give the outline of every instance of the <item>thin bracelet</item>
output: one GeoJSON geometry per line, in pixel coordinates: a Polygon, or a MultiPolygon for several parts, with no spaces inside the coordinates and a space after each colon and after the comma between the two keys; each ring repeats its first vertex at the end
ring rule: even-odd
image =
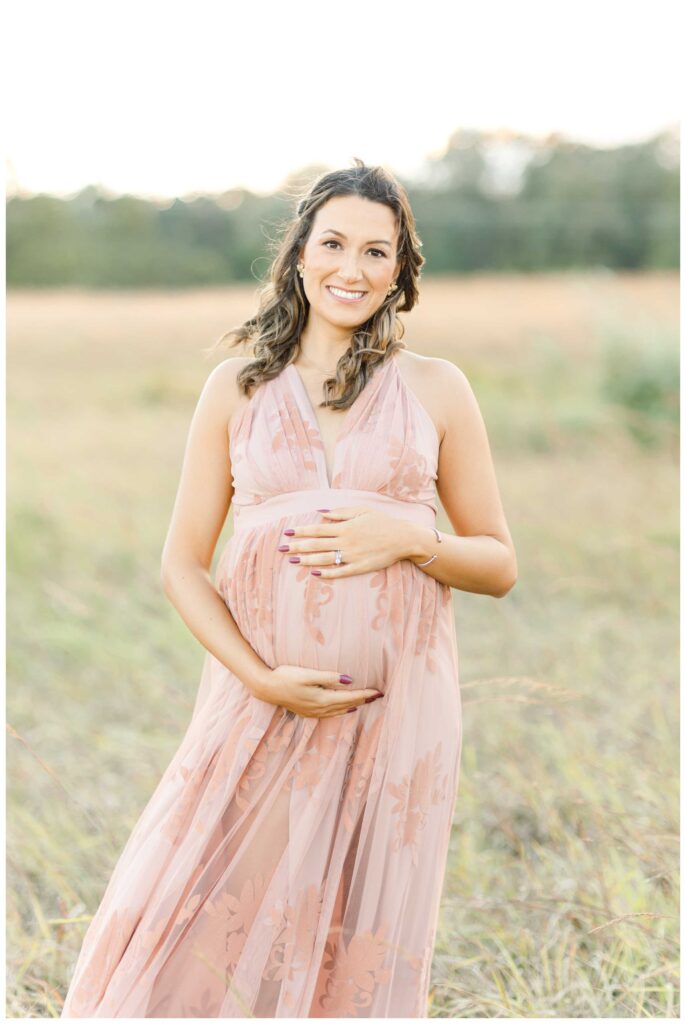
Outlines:
{"type": "MultiPolygon", "coordinates": [[[[427,566],[434,560],[437,558],[437,554],[435,552],[429,560],[423,563],[414,563],[419,567],[427,566]]],[[[438,543],[442,542],[442,538],[436,528],[432,525],[431,529],[434,530],[438,543]]]]}

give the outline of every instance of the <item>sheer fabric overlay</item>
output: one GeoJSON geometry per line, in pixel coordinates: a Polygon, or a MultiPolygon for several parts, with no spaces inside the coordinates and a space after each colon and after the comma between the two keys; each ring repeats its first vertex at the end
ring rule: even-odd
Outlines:
{"type": "Polygon", "coordinates": [[[429,526],[435,522],[438,436],[430,415],[404,380],[393,356],[379,366],[343,419],[329,479],[317,418],[298,371],[292,365],[257,389],[232,424],[230,445],[234,490],[234,532],[218,559],[214,581],[244,637],[268,665],[291,664],[349,673],[353,688],[377,687],[385,696],[353,713],[325,719],[307,718],[254,698],[240,680],[207,652],[191,719],[177,750],[124,846],[83,942],[62,1013],[62,1017],[425,1017],[431,964],[459,773],[462,731],[457,648],[450,589],[405,559],[383,570],[332,580],[318,578],[277,550],[285,527],[323,521],[316,508],[363,505],[429,526]]]}

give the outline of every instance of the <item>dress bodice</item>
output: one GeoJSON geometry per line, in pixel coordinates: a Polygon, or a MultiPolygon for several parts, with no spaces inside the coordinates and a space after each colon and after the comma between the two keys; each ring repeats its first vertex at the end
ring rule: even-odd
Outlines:
{"type": "Polygon", "coordinates": [[[231,426],[230,447],[234,491],[233,504],[238,507],[257,504],[285,492],[325,489],[352,489],[373,492],[403,501],[424,504],[436,512],[436,489],[439,438],[432,418],[400,374],[395,356],[391,356],[376,369],[343,418],[334,449],[331,481],[328,474],[324,447],[315,412],[298,370],[290,363],[277,377],[260,384],[231,426]]]}

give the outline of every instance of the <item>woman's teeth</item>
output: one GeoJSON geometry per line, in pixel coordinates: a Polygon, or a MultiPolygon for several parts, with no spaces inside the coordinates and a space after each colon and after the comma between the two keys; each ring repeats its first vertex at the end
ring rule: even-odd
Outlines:
{"type": "Polygon", "coordinates": [[[331,286],[327,286],[328,290],[335,296],[345,301],[352,302],[361,300],[366,294],[366,292],[354,291],[345,291],[331,286]]]}

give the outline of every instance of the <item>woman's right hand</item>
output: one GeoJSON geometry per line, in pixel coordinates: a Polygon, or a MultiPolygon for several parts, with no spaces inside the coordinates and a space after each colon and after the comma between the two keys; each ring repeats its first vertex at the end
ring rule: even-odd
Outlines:
{"type": "Polygon", "coordinates": [[[326,718],[346,713],[385,695],[376,689],[350,689],[351,683],[341,683],[339,673],[290,665],[281,665],[270,670],[265,679],[251,691],[258,699],[286,708],[303,717],[326,718]]]}

